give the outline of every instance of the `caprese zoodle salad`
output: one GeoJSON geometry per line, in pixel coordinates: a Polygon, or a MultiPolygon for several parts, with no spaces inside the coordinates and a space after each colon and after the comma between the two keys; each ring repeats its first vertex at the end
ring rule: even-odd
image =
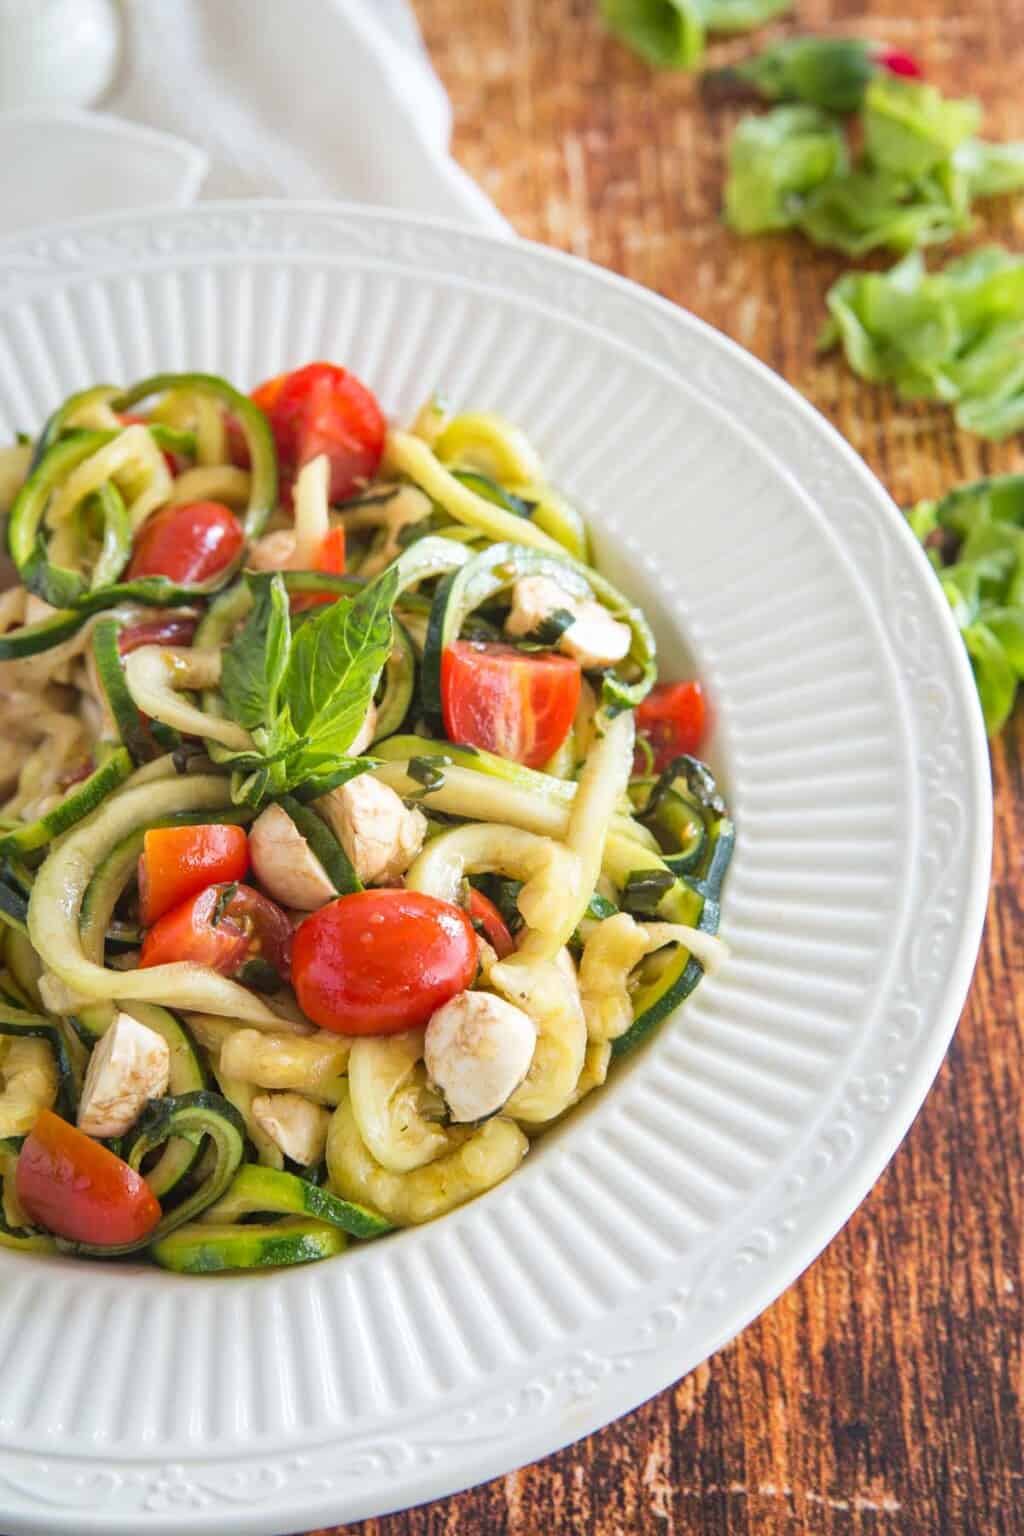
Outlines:
{"type": "Polygon", "coordinates": [[[506,420],[429,401],[408,430],[390,429],[373,394],[343,368],[316,362],[243,393],[213,375],[163,375],[126,389],[98,385],[69,397],[36,437],[0,451],[0,495],[17,582],[0,596],[0,1245],[99,1257],[139,1254],[182,1274],[308,1263],[400,1226],[432,1219],[505,1179],[540,1133],[606,1080],[613,1059],[645,1036],[719,959],[718,899],[734,836],[726,807],[698,752],[705,723],[700,684],[657,680],[654,638],[642,612],[590,564],[587,530],[577,511],[547,483],[533,446],[506,420]]]}

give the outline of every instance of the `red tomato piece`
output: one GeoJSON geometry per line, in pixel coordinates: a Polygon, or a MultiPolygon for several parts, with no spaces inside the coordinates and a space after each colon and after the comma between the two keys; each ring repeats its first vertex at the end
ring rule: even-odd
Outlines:
{"type": "Polygon", "coordinates": [[[169,910],[213,884],[237,882],[245,876],[249,861],[247,836],[243,828],[234,825],[213,824],[158,828],[145,831],[143,853],[139,860],[138,875],[141,922],[149,928],[169,910]]]}
{"type": "Polygon", "coordinates": [[[475,887],[470,887],[468,910],[471,921],[483,928],[483,936],[495,951],[500,959],[504,959],[515,950],[515,944],[509,929],[495,903],[475,887]]]}
{"type": "Polygon", "coordinates": [[[282,977],[288,977],[292,928],[285,913],[264,895],[245,885],[212,885],[166,912],[145,935],[140,953],[139,968],[184,961],[205,965],[226,976],[236,976],[249,961],[262,960],[282,977]]]}
{"type": "MultiPolygon", "coordinates": [[[[346,553],[345,530],[341,524],[330,530],[321,542],[314,563],[314,570],[336,575],[344,575],[346,553]]],[[[291,600],[291,608],[293,612],[301,612],[311,607],[335,601],[336,593],[318,593],[294,594],[291,600]]]]}
{"type": "Polygon", "coordinates": [[[448,740],[473,745],[535,769],[541,767],[563,743],[572,725],[580,695],[581,671],[578,661],[549,652],[527,653],[506,645],[459,640],[444,650],[441,668],[442,713],[448,740]]]}
{"type": "Polygon", "coordinates": [[[283,486],[290,487],[302,466],[323,452],[330,463],[329,497],[340,501],[374,477],[382,456],[387,425],[375,396],[356,378],[344,369],[325,362],[317,362],[262,383],[251,396],[268,417],[275,441],[283,486]]]}
{"type": "Polygon", "coordinates": [[[456,906],[418,892],[380,888],[341,897],[304,919],[294,935],[292,964],[293,984],[301,1009],[314,1022],[328,1030],[355,1035],[386,1035],[425,1025],[434,1011],[471,984],[477,969],[477,938],[467,914],[456,906]]]}
{"type": "Polygon", "coordinates": [[[240,522],[226,505],[212,501],[202,501],[185,505],[165,507],[147,519],[136,537],[133,552],[125,574],[126,581],[148,576],[165,576],[176,582],[189,585],[201,583],[215,577],[238,558],[244,545],[244,535],[240,522]]]}
{"type": "Polygon", "coordinates": [[[182,615],[166,617],[123,627],[118,636],[118,650],[122,657],[145,645],[153,644],[175,647],[187,647],[192,644],[198,622],[195,618],[182,615]]]}
{"type": "MultiPolygon", "coordinates": [[[[639,706],[636,718],[638,731],[647,741],[654,755],[653,770],[661,773],[677,755],[697,753],[704,734],[707,714],[704,694],[700,683],[695,681],[656,685],[639,706]]],[[[643,754],[638,752],[633,769],[638,774],[645,774],[649,769],[643,754]]]]}
{"type": "Polygon", "coordinates": [[[160,1205],[144,1178],[106,1147],[48,1110],[41,1111],[19,1154],[15,1171],[15,1184],[18,1197],[33,1223],[69,1240],[94,1244],[118,1245],[142,1240],[155,1226],[161,1217],[160,1205]]]}

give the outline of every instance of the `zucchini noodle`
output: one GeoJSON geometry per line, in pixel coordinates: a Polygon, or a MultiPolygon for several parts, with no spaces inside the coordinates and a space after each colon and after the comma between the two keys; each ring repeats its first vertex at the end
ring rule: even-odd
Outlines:
{"type": "Polygon", "coordinates": [[[448,1212],[512,1176],[537,1136],[615,1079],[617,1057],[638,1045],[727,954],[716,934],[734,827],[710,772],[653,730],[643,703],[659,672],[646,615],[590,562],[586,522],[548,481],[536,445],[501,415],[427,401],[408,431],[388,425],[359,381],[319,362],[245,394],[211,374],[158,375],[126,389],[98,382],[59,404],[34,441],[0,449],[0,499],[17,581],[0,595],[0,1247],[101,1257],[138,1252],[183,1275],[309,1262],[448,1212]],[[38,1136],[57,1119],[79,1124],[142,1175],[158,1209],[146,1234],[118,1244],[39,1222],[15,1185],[20,1138],[38,1136]]]}

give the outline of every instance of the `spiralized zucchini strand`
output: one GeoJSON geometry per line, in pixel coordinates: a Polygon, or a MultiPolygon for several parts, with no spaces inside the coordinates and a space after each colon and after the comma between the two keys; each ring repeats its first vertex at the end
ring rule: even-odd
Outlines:
{"type": "Polygon", "coordinates": [[[254,748],[252,738],[246,730],[229,719],[217,716],[200,709],[180,696],[182,690],[199,690],[216,687],[220,680],[222,652],[218,649],[178,649],[150,645],[141,647],[126,658],[125,675],[128,688],[137,707],[151,717],[186,734],[208,738],[234,751],[243,751],[254,748]]]}
{"type": "Polygon", "coordinates": [[[531,522],[488,501],[465,486],[444,467],[424,441],[408,433],[392,430],[387,437],[385,460],[389,472],[406,475],[457,521],[474,528],[494,541],[509,541],[556,553],[562,553],[560,544],[531,522]]]}
{"type": "MultiPolygon", "coordinates": [[[[418,796],[427,808],[473,820],[502,822],[547,837],[564,840],[569,826],[572,801],[578,787],[569,781],[552,781],[570,793],[564,798],[549,798],[547,794],[455,765],[441,768],[442,782],[426,788],[409,774],[407,760],[381,763],[371,772],[401,796],[418,796]]],[[[655,854],[658,846],[649,830],[629,817],[617,812],[611,816],[610,829],[620,840],[655,854]]]]}
{"type": "Polygon", "coordinates": [[[131,786],[107,800],[95,814],[71,830],[50,854],[36,876],[29,905],[28,934],[44,966],[76,994],[92,1000],[147,1001],[164,1005],[171,998],[177,1007],[224,1015],[230,1018],[276,1023],[276,1016],[252,991],[196,963],[180,962],[127,972],[115,972],[86,959],[78,926],[84,894],[99,862],[127,836],[161,818],[178,812],[226,809],[230,804],[229,780],[209,774],[131,786]]]}

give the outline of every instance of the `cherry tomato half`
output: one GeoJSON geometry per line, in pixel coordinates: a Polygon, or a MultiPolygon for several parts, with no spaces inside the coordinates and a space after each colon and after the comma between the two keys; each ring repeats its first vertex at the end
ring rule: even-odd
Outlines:
{"type": "Polygon", "coordinates": [[[292,931],[287,916],[277,905],[249,886],[212,885],[166,912],[145,935],[140,953],[139,968],[184,961],[205,965],[226,976],[237,976],[250,961],[263,961],[282,977],[288,977],[292,931]]]}
{"type": "Polygon", "coordinates": [[[242,527],[232,511],[225,505],[212,501],[202,501],[180,506],[168,506],[157,512],[145,522],[136,538],[132,555],[125,574],[127,580],[148,576],[165,576],[176,582],[189,585],[203,582],[219,574],[239,556],[245,543],[242,527]]]}
{"type": "MultiPolygon", "coordinates": [[[[656,685],[638,707],[636,719],[638,733],[646,739],[654,755],[653,770],[661,773],[677,755],[695,753],[701,744],[706,722],[706,704],[701,684],[697,681],[656,685]]],[[[633,770],[640,775],[649,771],[643,754],[638,751],[633,770]]]]}
{"type": "Polygon", "coordinates": [[[475,887],[470,887],[468,910],[471,921],[483,928],[483,936],[495,951],[500,959],[506,958],[515,948],[514,940],[497,906],[482,892],[475,887]]]}
{"type": "Polygon", "coordinates": [[[577,661],[551,653],[526,653],[506,645],[459,640],[444,650],[441,668],[442,713],[448,740],[473,745],[533,768],[540,768],[563,743],[572,725],[580,693],[581,669],[577,661]]]}
{"type": "Polygon", "coordinates": [[[247,834],[240,826],[212,824],[158,828],[145,831],[143,853],[139,860],[138,877],[141,922],[147,929],[174,907],[213,884],[239,881],[244,877],[249,863],[247,834]]]}
{"type": "MultiPolygon", "coordinates": [[[[328,532],[321,542],[314,563],[314,570],[342,576],[345,572],[346,544],[344,526],[339,524],[328,532]]],[[[309,608],[334,601],[338,594],[332,592],[295,594],[291,598],[291,612],[301,612],[309,608]]]]}
{"type": "Polygon", "coordinates": [[[355,1035],[385,1035],[424,1025],[436,1009],[471,984],[477,968],[477,938],[466,913],[456,906],[421,893],[382,888],[341,897],[304,919],[294,935],[292,964],[293,984],[301,1009],[311,1020],[328,1030],[355,1035]]]}
{"type": "Polygon", "coordinates": [[[382,456],[387,422],[374,395],[353,375],[331,363],[317,362],[262,383],[252,394],[252,399],[268,416],[275,441],[283,486],[289,487],[302,466],[323,452],[330,463],[329,497],[333,501],[341,500],[375,475],[382,456]]]}
{"type": "Polygon", "coordinates": [[[18,1197],[33,1223],[71,1241],[114,1245],[134,1242],[146,1236],[160,1220],[160,1205],[144,1178],[113,1152],[49,1110],[41,1111],[19,1154],[15,1171],[15,1184],[18,1197]]]}

